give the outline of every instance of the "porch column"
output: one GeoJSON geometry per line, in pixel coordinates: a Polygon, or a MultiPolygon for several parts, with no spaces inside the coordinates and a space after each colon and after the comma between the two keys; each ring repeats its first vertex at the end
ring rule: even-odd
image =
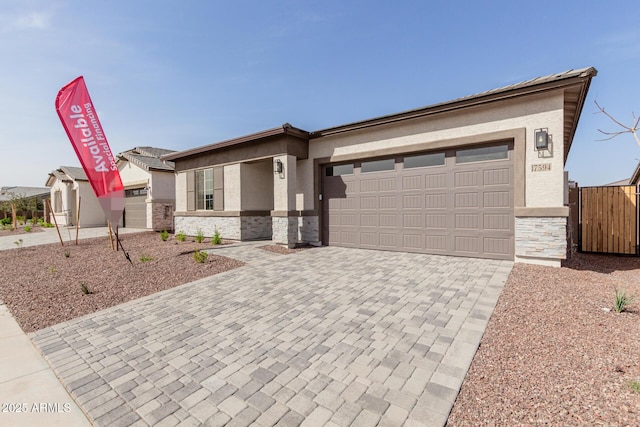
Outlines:
{"type": "Polygon", "coordinates": [[[295,215],[296,203],[296,157],[291,155],[282,155],[273,157],[274,167],[274,179],[273,183],[274,203],[274,209],[272,212],[272,238],[276,243],[286,245],[291,248],[297,243],[297,229],[298,219],[295,215]],[[279,160],[282,164],[282,173],[275,173],[276,165],[279,160]]]}

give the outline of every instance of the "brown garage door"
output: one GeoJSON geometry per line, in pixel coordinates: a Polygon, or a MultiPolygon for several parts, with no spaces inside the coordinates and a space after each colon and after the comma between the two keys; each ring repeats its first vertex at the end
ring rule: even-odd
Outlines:
{"type": "Polygon", "coordinates": [[[322,166],[323,214],[322,218],[323,242],[329,245],[500,259],[514,259],[513,158],[512,143],[501,144],[411,155],[392,158],[322,166]]]}
{"type": "Polygon", "coordinates": [[[147,228],[146,200],[147,196],[147,190],[143,188],[138,189],[127,189],[125,192],[124,226],[131,228],[147,228]]]}

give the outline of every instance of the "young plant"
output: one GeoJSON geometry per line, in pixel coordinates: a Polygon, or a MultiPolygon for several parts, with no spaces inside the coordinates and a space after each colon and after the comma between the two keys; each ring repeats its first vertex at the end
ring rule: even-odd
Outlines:
{"type": "Polygon", "coordinates": [[[84,295],[88,295],[93,293],[88,287],[85,283],[81,283],[81,290],[84,295]]]}
{"type": "Polygon", "coordinates": [[[18,241],[14,241],[14,244],[19,248],[21,248],[23,243],[23,240],[22,239],[18,239],[18,241]]]}
{"type": "Polygon", "coordinates": [[[208,253],[203,251],[197,250],[195,250],[193,254],[194,261],[198,263],[203,263],[207,260],[208,256],[208,253]]]}
{"type": "Polygon", "coordinates": [[[143,263],[147,262],[152,260],[154,258],[144,255],[143,254],[140,258],[140,261],[143,263]]]}
{"type": "Polygon", "coordinates": [[[56,270],[55,267],[51,266],[53,267],[50,267],[50,272],[51,274],[55,273],[56,270]]]}
{"type": "Polygon", "coordinates": [[[67,258],[71,257],[70,256],[70,251],[68,250],[67,249],[64,253],[64,257],[67,258]]]}
{"type": "Polygon", "coordinates": [[[626,310],[629,305],[632,304],[635,299],[635,296],[627,294],[624,289],[620,291],[617,287],[616,290],[614,308],[613,308],[616,313],[620,313],[626,310]]]}
{"type": "Polygon", "coordinates": [[[160,234],[160,237],[162,241],[166,241],[168,239],[169,235],[168,231],[167,230],[163,230],[160,234]]]}
{"type": "Polygon", "coordinates": [[[639,393],[640,395],[640,380],[634,380],[629,383],[630,388],[637,393],[639,393]]]}
{"type": "Polygon", "coordinates": [[[42,225],[46,228],[53,228],[54,226],[54,224],[48,222],[44,222],[44,225],[42,225]]]}
{"type": "Polygon", "coordinates": [[[211,240],[212,243],[216,245],[218,245],[222,243],[222,239],[220,235],[219,231],[216,226],[215,229],[214,234],[211,240]]]}
{"type": "Polygon", "coordinates": [[[24,231],[26,232],[30,232],[32,228],[30,228],[32,227],[28,225],[24,227],[24,231]]]}
{"type": "Polygon", "coordinates": [[[181,229],[175,236],[176,240],[181,241],[179,242],[184,242],[186,239],[186,234],[181,229]]]}
{"type": "Polygon", "coordinates": [[[202,243],[204,240],[204,235],[203,233],[199,228],[195,237],[195,241],[198,243],[202,243]]]}

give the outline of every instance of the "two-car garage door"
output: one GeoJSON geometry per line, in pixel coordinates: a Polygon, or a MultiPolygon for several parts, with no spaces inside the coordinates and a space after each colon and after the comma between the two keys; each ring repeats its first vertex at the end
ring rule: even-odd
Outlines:
{"type": "Polygon", "coordinates": [[[322,217],[323,241],[328,245],[500,259],[514,259],[513,166],[513,148],[511,142],[477,147],[465,148],[322,166],[323,213],[322,217]]]}

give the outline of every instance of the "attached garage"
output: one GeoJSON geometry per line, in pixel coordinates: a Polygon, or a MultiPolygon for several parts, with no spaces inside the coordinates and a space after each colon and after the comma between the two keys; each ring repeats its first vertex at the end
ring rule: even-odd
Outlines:
{"type": "Polygon", "coordinates": [[[147,197],[147,190],[144,188],[137,188],[135,189],[129,189],[125,190],[124,226],[131,228],[147,228],[147,205],[146,201],[147,197]]]}
{"type": "Polygon", "coordinates": [[[489,145],[420,153],[372,160],[364,160],[323,166],[322,192],[323,206],[322,227],[324,244],[339,246],[499,259],[514,259],[514,189],[513,142],[504,142],[489,145]]]}

